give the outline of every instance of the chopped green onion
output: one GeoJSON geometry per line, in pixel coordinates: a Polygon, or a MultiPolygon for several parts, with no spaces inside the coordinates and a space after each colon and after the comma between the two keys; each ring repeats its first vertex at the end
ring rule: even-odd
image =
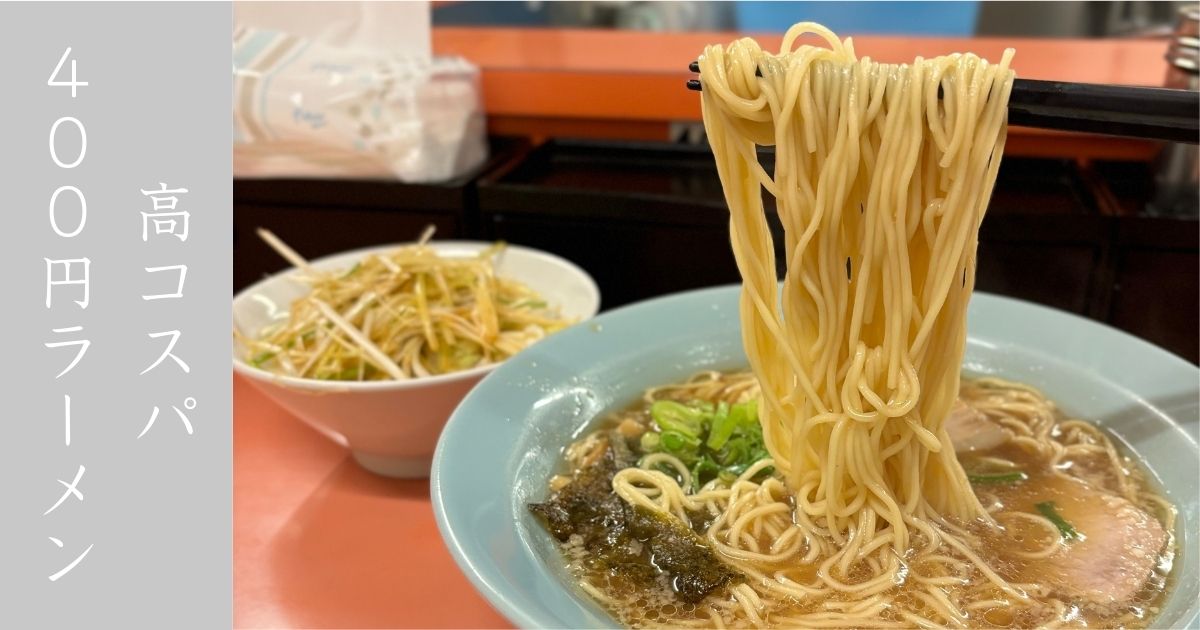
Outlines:
{"type": "Polygon", "coordinates": [[[685,452],[700,445],[700,441],[698,437],[677,431],[672,430],[662,432],[660,436],[662,449],[678,456],[688,454],[685,452]]]}
{"type": "Polygon", "coordinates": [[[268,351],[259,354],[252,358],[251,362],[254,367],[261,367],[265,363],[275,357],[277,353],[268,351]]]}
{"type": "Polygon", "coordinates": [[[701,486],[709,480],[718,475],[721,471],[720,467],[709,457],[704,456],[699,459],[691,469],[692,487],[692,492],[698,492],[701,486]]]}
{"type": "Polygon", "coordinates": [[[729,408],[728,414],[723,416],[719,415],[714,419],[707,443],[710,449],[720,450],[735,432],[739,430],[754,432],[761,431],[757,416],[757,404],[753,401],[736,404],[729,408]]]}
{"type": "MultiPolygon", "coordinates": [[[[755,400],[731,405],[725,402],[715,404],[703,401],[692,401],[685,404],[670,400],[658,400],[651,405],[650,414],[653,421],[651,429],[641,436],[639,444],[643,453],[663,452],[676,457],[692,474],[692,492],[715,479],[730,483],[760,460],[770,456],[765,448],[755,400]]],[[[754,476],[758,481],[774,473],[773,468],[768,467],[754,476]]]]}
{"type": "Polygon", "coordinates": [[[999,473],[967,474],[970,483],[977,484],[1005,484],[1022,482],[1028,479],[1028,475],[1021,471],[1013,471],[1015,472],[999,473]]]}
{"type": "Polygon", "coordinates": [[[724,446],[716,453],[716,460],[723,465],[728,466],[734,465],[745,460],[752,450],[748,438],[742,436],[728,440],[724,446]]]}
{"type": "Polygon", "coordinates": [[[745,417],[743,421],[743,424],[749,427],[757,427],[760,432],[761,430],[757,409],[757,400],[751,400],[736,406],[741,406],[745,411],[745,417]]]}
{"type": "Polygon", "coordinates": [[[740,424],[740,419],[746,414],[739,404],[730,409],[726,404],[722,403],[712,421],[711,428],[706,443],[709,449],[717,450],[721,449],[729,439],[740,424]]]}
{"type": "Polygon", "coordinates": [[[677,402],[666,400],[654,401],[651,407],[651,416],[658,428],[665,433],[672,431],[698,439],[702,431],[705,412],[700,409],[687,406],[677,402]]]}
{"type": "Polygon", "coordinates": [[[342,277],[342,279],[348,278],[357,272],[361,267],[361,262],[356,262],[342,277]]]}
{"type": "Polygon", "coordinates": [[[1056,505],[1052,500],[1035,504],[1037,510],[1057,527],[1063,539],[1068,541],[1077,540],[1081,540],[1085,537],[1079,532],[1057,512],[1056,505]]]}

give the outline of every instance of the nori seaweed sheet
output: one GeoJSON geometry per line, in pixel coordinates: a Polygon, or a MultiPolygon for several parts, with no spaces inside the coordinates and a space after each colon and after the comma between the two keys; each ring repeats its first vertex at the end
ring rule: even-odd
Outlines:
{"type": "Polygon", "coordinates": [[[552,535],[564,543],[573,535],[581,536],[589,568],[607,571],[613,576],[642,588],[653,588],[660,573],[665,573],[678,599],[695,604],[711,592],[741,578],[740,574],[720,561],[700,536],[679,522],[641,507],[630,507],[612,491],[612,479],[618,470],[633,465],[634,457],[623,437],[614,433],[609,435],[609,446],[598,462],[579,471],[571,481],[543,503],[531,503],[528,508],[542,520],[552,535]]]}

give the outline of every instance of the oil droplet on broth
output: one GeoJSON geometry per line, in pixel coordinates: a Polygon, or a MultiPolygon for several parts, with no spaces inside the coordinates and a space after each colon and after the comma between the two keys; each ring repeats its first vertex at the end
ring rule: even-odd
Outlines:
{"type": "Polygon", "coordinates": [[[1013,621],[1013,616],[1010,611],[1003,608],[995,607],[987,610],[983,615],[984,620],[988,623],[1000,627],[1007,627],[1011,625],[1013,621]]]}

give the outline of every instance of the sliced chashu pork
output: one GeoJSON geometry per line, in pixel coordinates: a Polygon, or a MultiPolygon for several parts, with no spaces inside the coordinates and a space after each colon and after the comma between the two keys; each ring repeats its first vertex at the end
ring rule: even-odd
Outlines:
{"type": "MultiPolygon", "coordinates": [[[[1128,603],[1145,585],[1159,559],[1167,538],[1167,533],[1157,519],[1125,499],[1078,480],[1057,475],[1049,475],[1037,479],[1037,489],[1052,495],[1057,513],[1082,535],[1080,540],[1064,541],[1060,551],[1043,560],[1031,562],[1026,571],[1027,580],[1048,583],[1063,593],[1101,605],[1128,603]]],[[[1027,511],[1036,512],[1036,508],[1030,504],[1027,511]]]]}
{"type": "Polygon", "coordinates": [[[983,414],[960,399],[956,399],[944,426],[957,453],[987,450],[998,446],[1012,438],[1012,432],[989,419],[983,414]]]}
{"type": "MultiPolygon", "coordinates": [[[[1013,509],[1037,514],[1036,503],[1052,498],[1058,513],[1082,535],[1082,539],[1063,543],[1062,549],[1046,559],[1030,562],[1023,576],[1025,581],[1052,584],[1055,589],[1076,598],[1103,605],[1125,604],[1142,589],[1156,564],[1167,539],[1167,534],[1158,520],[1125,499],[1080,480],[1059,475],[1043,475],[1033,482],[1046,496],[1032,498],[1027,505],[1009,505],[1013,509]]],[[[944,426],[958,454],[989,450],[1006,442],[1013,436],[1010,432],[961,400],[957,400],[944,426]]]]}

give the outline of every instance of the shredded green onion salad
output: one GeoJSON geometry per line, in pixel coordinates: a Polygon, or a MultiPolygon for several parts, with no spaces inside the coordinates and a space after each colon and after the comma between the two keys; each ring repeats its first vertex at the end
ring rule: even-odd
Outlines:
{"type": "Polygon", "coordinates": [[[298,269],[294,278],[311,286],[310,294],[293,302],[286,319],[264,328],[253,339],[234,330],[245,349],[246,360],[253,366],[283,375],[326,380],[359,381],[402,379],[447,373],[502,361],[543,337],[571,324],[533,290],[517,281],[496,276],[493,263],[506,247],[501,242],[471,257],[444,257],[427,244],[432,234],[432,225],[417,243],[364,258],[348,269],[318,271],[271,233],[260,229],[260,236],[298,269]]]}

